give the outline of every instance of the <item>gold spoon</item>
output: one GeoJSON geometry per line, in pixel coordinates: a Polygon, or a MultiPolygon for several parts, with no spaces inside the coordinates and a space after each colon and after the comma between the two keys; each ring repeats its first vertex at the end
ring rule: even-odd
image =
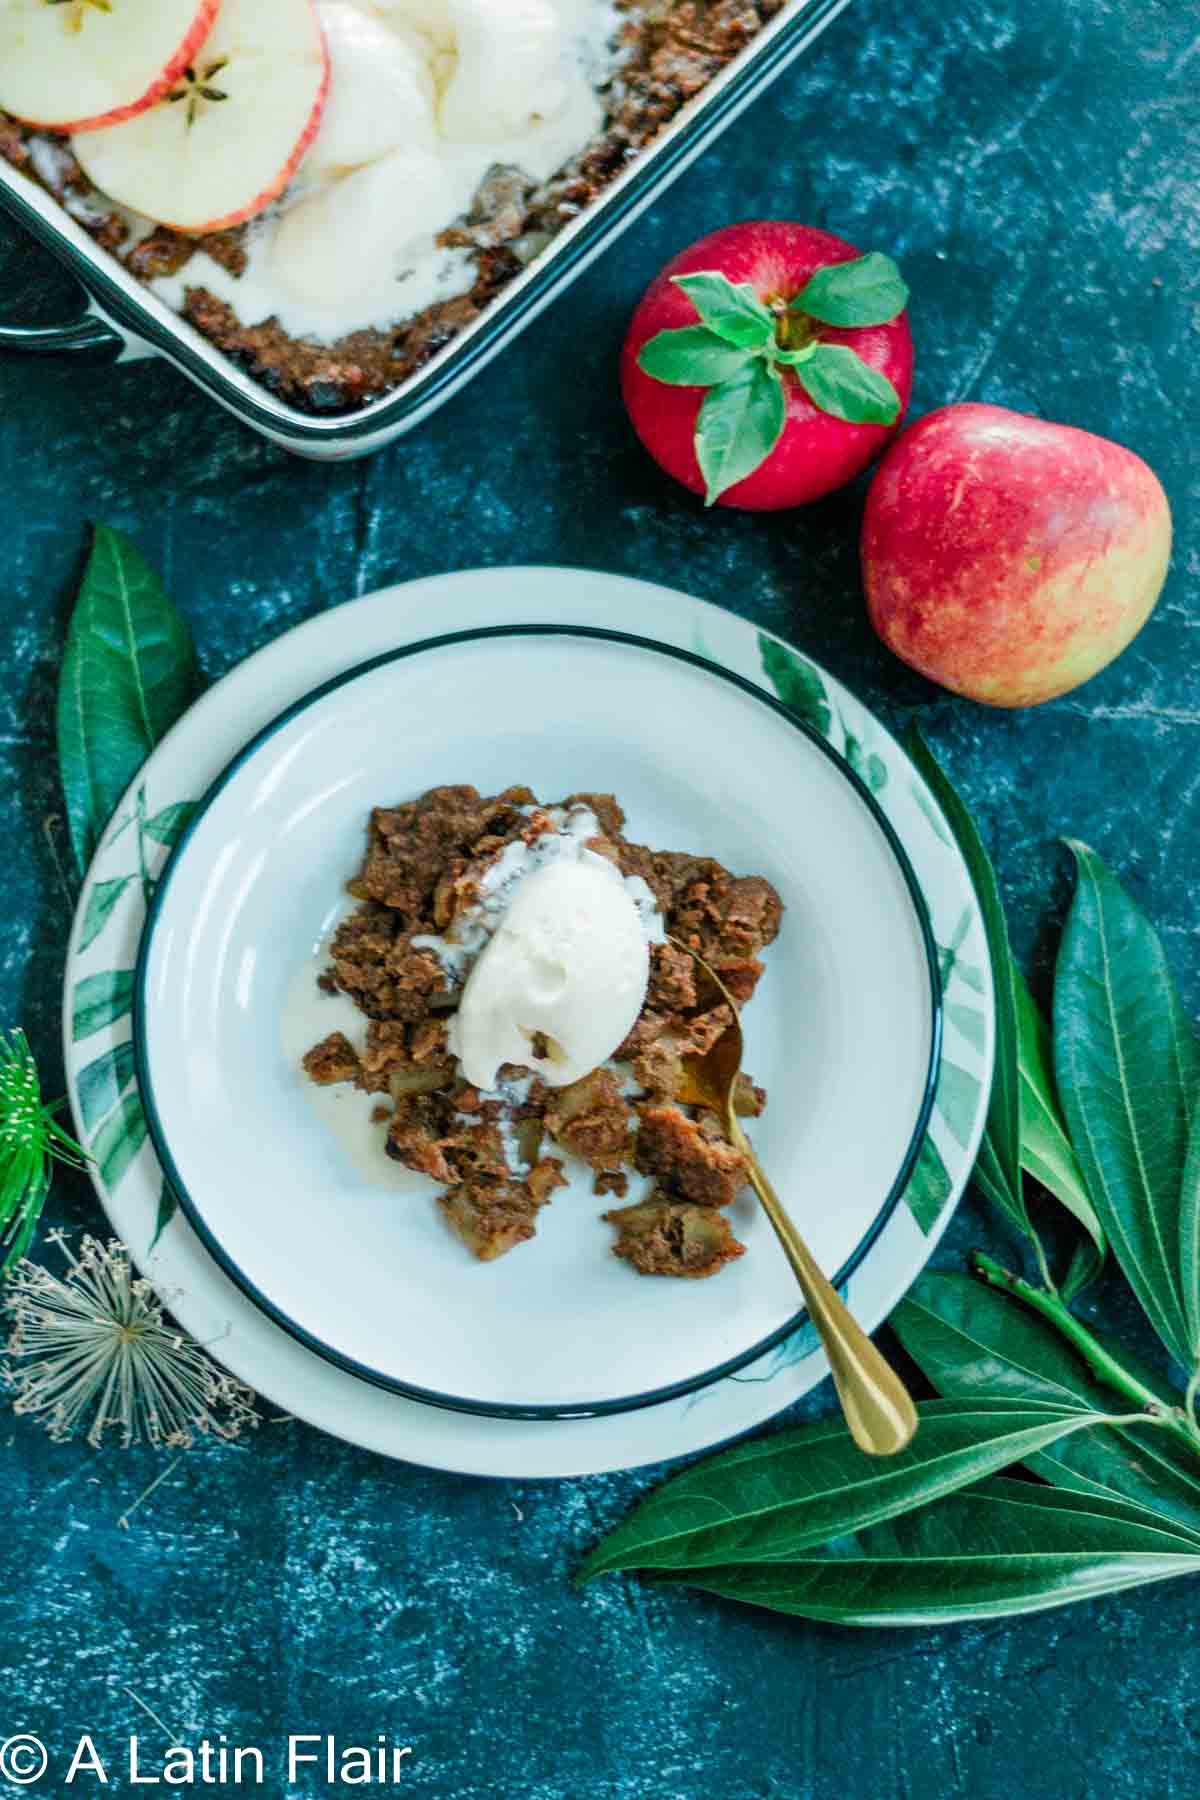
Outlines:
{"type": "Polygon", "coordinates": [[[846,1421],[857,1444],[867,1453],[880,1456],[898,1453],[912,1440],[918,1421],[914,1404],[903,1383],[849,1311],[817,1263],[766,1176],[742,1128],[735,1109],[735,1095],[743,1054],[743,1038],[737,1006],[713,969],[694,949],[674,939],[670,940],[692,957],[714,994],[728,1005],[733,1022],[705,1053],[684,1058],[684,1086],[678,1097],[684,1102],[710,1108],[721,1119],[730,1142],[746,1156],[751,1181],[796,1276],[809,1313],[820,1335],[846,1421]]]}

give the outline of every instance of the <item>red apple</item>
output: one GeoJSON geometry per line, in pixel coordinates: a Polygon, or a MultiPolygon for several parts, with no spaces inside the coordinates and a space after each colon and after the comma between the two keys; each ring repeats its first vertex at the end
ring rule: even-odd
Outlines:
{"type": "Polygon", "coordinates": [[[1038,704],[1079,686],[1118,656],[1145,623],[1163,586],[1171,548],[1171,514],[1161,484],[1148,466],[1130,451],[1097,435],[989,405],[971,403],[941,408],[913,425],[891,446],[870,487],[862,540],[864,580],[871,620],[884,642],[905,662],[951,690],[991,705],[1009,707],[1038,704]]]}
{"type": "Polygon", "coordinates": [[[907,291],[889,258],[862,255],[838,236],[793,222],[768,220],[730,225],[694,243],[668,263],[651,284],[633,315],[622,354],[621,389],[634,429],[651,455],[683,485],[727,506],[762,510],[792,507],[817,499],[849,481],[877,455],[901,422],[912,388],[913,350],[905,307],[907,291]],[[744,428],[755,442],[739,459],[736,451],[714,475],[712,444],[704,455],[705,402],[721,380],[722,362],[714,350],[711,381],[686,382],[687,363],[675,372],[652,374],[653,350],[664,334],[702,330],[706,318],[688,281],[707,274],[715,275],[770,315],[769,342],[754,349],[780,385],[774,394],[761,367],[733,375],[747,386],[744,428]],[[838,280],[856,284],[857,300],[833,296],[826,273],[847,264],[838,280]]]}
{"type": "Polygon", "coordinates": [[[0,107],[26,122],[67,134],[106,126],[136,115],[172,88],[201,49],[216,19],[220,0],[54,0],[7,0],[0,7],[0,107]]]}
{"type": "Polygon", "coordinates": [[[288,184],[318,132],[329,87],[329,57],[313,0],[225,0],[202,51],[167,95],[131,119],[72,138],[72,149],[90,181],[106,195],[157,222],[194,235],[230,228],[262,211],[288,184]]]}

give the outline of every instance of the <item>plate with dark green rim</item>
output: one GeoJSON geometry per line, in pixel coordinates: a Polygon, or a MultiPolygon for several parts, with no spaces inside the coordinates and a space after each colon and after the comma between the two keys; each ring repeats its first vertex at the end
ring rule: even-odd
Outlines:
{"type": "MultiPolygon", "coordinates": [[[[129,1009],[70,1043],[74,1096],[101,1147],[99,1182],[117,1215],[136,1180],[143,1202],[164,1170],[181,1203],[154,1256],[165,1263],[184,1234],[238,1295],[311,1369],[324,1364],[360,1398],[376,1388],[416,1407],[549,1432],[605,1428],[610,1446],[566,1459],[606,1467],[641,1459],[636,1414],[663,1425],[705,1407],[719,1437],[738,1427],[720,1399],[761,1383],[784,1401],[822,1366],[785,1262],[749,1194],[732,1211],[747,1254],[708,1282],[644,1279],[611,1255],[612,1232],[581,1168],[540,1217],[537,1236],[494,1264],[478,1264],[445,1228],[428,1181],[386,1178],[316,1111],[285,1030],[296,980],[305,978],[361,855],[367,812],[451,781],[490,791],[521,782],[549,801],[583,789],[616,792],[636,841],[713,856],[737,872],[767,875],[785,899],[785,921],[745,1020],[749,1068],[771,1095],[755,1144],[822,1261],[869,1329],[915,1276],[961,1188],[982,1122],[991,1057],[991,982],[971,887],[938,813],[897,746],[856,702],[800,654],[725,614],[642,584],[578,572],[494,570],[401,589],[452,630],[421,634],[412,608],[388,641],[378,596],[290,633],[361,655],[326,657],[320,682],[301,691],[295,643],[286,673],[280,642],[211,693],[160,749],[128,811],[140,831],[169,803],[161,781],[204,710],[226,750],[157,883],[131,983],[136,1088],[98,1121],[92,1065],[130,1045],[129,1009]],[[253,670],[261,723],[245,743],[232,742],[227,689],[253,670]],[[952,1073],[947,1081],[941,990],[950,987],[952,1073]]],[[[95,938],[72,969],[94,998],[95,938]]],[[[526,1473],[562,1472],[550,1447],[525,1459],[526,1473]]]]}

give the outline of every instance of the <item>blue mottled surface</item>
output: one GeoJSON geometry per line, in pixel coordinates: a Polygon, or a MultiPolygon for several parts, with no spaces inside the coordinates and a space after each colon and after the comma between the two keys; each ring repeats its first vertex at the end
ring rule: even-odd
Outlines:
{"type": "MultiPolygon", "coordinates": [[[[1067,879],[1055,838],[1066,829],[1098,845],[1162,924],[1193,1012],[1200,1000],[1200,608],[1197,604],[1196,358],[1200,329],[1196,14],[1176,0],[859,0],[825,40],[524,339],[415,437],[367,463],[332,469],[297,464],[239,429],[165,368],[0,364],[0,812],[6,928],[0,953],[0,1018],[25,1023],[54,1086],[59,985],[69,909],[47,850],[46,821],[58,812],[51,737],[55,667],[89,518],[133,531],[188,612],[213,676],[297,621],[358,592],[448,566],[533,559],[586,564],[670,579],[797,639],[896,723],[917,711],[997,844],[1020,951],[1044,962],[1067,879]],[[854,565],[861,490],[788,518],[707,515],[649,466],[623,422],[612,375],[628,310],[662,259],[727,218],[775,211],[899,253],[916,293],[917,409],[970,396],[1040,411],[1122,439],[1152,460],[1170,493],[1180,534],[1174,573],[1155,618],[1124,659],[1082,691],[1030,714],[991,714],[940,695],[890,660],[865,626],[854,565]]],[[[140,1700],[173,1732],[271,1745],[289,1730],[411,1743],[403,1786],[422,1800],[613,1800],[861,1800],[938,1795],[1193,1799],[1199,1774],[1196,1589],[1183,1582],[1049,1617],[938,1632],[850,1634],[611,1579],[579,1594],[568,1582],[580,1554],[654,1474],[527,1487],[467,1481],[382,1462],[292,1423],[269,1423],[248,1443],[190,1453],[122,1531],[117,1518],[161,1467],[150,1453],[59,1448],[0,1414],[0,1731],[36,1730],[58,1755],[86,1729],[109,1751],[138,1729],[150,1757],[167,1746],[140,1700]]],[[[53,306],[57,276],[20,256],[0,225],[5,314],[53,306]]],[[[73,1226],[97,1223],[87,1186],[62,1180],[52,1212],[73,1226]]],[[[985,1229],[969,1204],[940,1257],[952,1263],[985,1229]]]]}

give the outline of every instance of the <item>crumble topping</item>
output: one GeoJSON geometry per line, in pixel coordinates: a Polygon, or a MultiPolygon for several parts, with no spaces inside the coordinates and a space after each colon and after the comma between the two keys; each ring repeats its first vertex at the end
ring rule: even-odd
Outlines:
{"type": "MultiPolygon", "coordinates": [[[[653,1178],[650,1198],[602,1215],[617,1229],[614,1251],[641,1273],[699,1278],[713,1274],[743,1252],[723,1213],[746,1184],[746,1158],[723,1138],[718,1120],[687,1102],[685,1059],[709,1048],[729,1022],[728,1008],[700,1005],[685,943],[704,956],[743,1006],[764,971],[758,954],[778,933],[783,906],[772,885],[760,876],[735,876],[711,858],[644,847],[624,838],[624,814],[612,795],[580,794],[543,808],[528,788],[514,787],[487,798],[469,786],[450,786],[371,814],[365,860],[348,891],[359,904],[334,932],[322,987],[348,995],[368,1020],[362,1052],[335,1031],[306,1053],[304,1069],[317,1084],[345,1082],[381,1098],[376,1114],[390,1157],[442,1185],[438,1205],[451,1228],[478,1258],[489,1261],[535,1236],[537,1214],[565,1182],[564,1156],[588,1165],[596,1195],[627,1196],[631,1171],[653,1178]],[[557,856],[605,857],[643,899],[651,972],[642,1012],[609,1063],[564,1087],[551,1088],[531,1069],[505,1064],[492,1090],[466,1083],[447,1043],[448,1025],[470,967],[524,875],[557,856]]],[[[760,1114],[767,1095],[743,1074],[736,1096],[739,1114],[760,1114]]]]}

